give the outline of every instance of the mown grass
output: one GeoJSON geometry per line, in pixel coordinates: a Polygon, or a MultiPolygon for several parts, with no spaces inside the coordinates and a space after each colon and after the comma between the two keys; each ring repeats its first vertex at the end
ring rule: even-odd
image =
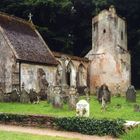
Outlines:
{"type": "Polygon", "coordinates": [[[136,128],[132,130],[120,137],[121,140],[140,140],[140,127],[139,127],[137,128],[136,128]]]}
{"type": "MultiPolygon", "coordinates": [[[[137,102],[135,103],[130,103],[126,102],[125,97],[112,97],[111,102],[111,103],[107,105],[107,110],[104,112],[102,112],[101,108],[101,104],[99,104],[95,96],[91,96],[90,103],[90,117],[99,118],[109,118],[114,119],[119,118],[127,120],[135,120],[140,121],[140,112],[134,112],[134,111],[133,107],[136,103],[140,105],[140,92],[138,92],[137,97],[137,102]]],[[[68,105],[64,105],[63,108],[64,109],[57,109],[53,108],[51,104],[49,104],[45,101],[43,101],[38,104],[30,104],[12,103],[0,103],[0,112],[9,113],[28,114],[43,114],[52,116],[56,116],[63,117],[61,116],[68,117],[75,116],[75,111],[69,110],[68,105]]],[[[86,97],[81,97],[84,98],[86,97]]]]}
{"type": "Polygon", "coordinates": [[[14,132],[0,131],[0,140],[67,140],[65,139],[70,140],[77,140],[79,139],[66,138],[54,136],[55,137],[51,136],[45,136],[37,135],[22,133],[18,132],[14,132]]]}

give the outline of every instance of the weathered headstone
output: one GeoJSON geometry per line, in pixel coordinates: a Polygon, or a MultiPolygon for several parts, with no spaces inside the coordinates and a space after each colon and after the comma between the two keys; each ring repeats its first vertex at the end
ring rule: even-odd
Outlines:
{"type": "Polygon", "coordinates": [[[33,103],[39,103],[39,99],[36,92],[32,89],[31,89],[29,93],[30,102],[33,103]]]}
{"type": "Polygon", "coordinates": [[[80,101],[79,100],[79,94],[77,88],[75,92],[76,92],[76,102],[80,101]]]}
{"type": "Polygon", "coordinates": [[[11,92],[10,97],[11,101],[14,102],[19,102],[20,97],[18,92],[17,89],[15,89],[11,92]]]}
{"type": "Polygon", "coordinates": [[[96,86],[95,89],[95,94],[97,97],[98,99],[99,91],[100,87],[98,86],[96,86]]]}
{"type": "Polygon", "coordinates": [[[106,109],[106,100],[103,94],[102,99],[102,110],[105,111],[106,109]]]}
{"type": "Polygon", "coordinates": [[[53,103],[53,107],[58,108],[62,108],[63,107],[63,103],[62,99],[61,92],[62,91],[60,86],[55,86],[54,89],[54,96],[53,103]]]}
{"type": "Polygon", "coordinates": [[[133,85],[129,86],[126,92],[126,101],[132,102],[136,102],[136,91],[133,85]]]}
{"type": "Polygon", "coordinates": [[[116,96],[119,97],[121,96],[121,89],[119,88],[121,88],[119,84],[117,84],[116,87],[116,96]]]}
{"type": "Polygon", "coordinates": [[[76,91],[75,87],[71,86],[73,87],[70,87],[69,92],[69,108],[71,109],[75,109],[77,101],[77,89],[76,91]]]}
{"type": "Polygon", "coordinates": [[[28,93],[24,88],[24,82],[22,85],[22,89],[20,97],[20,102],[23,103],[30,103],[30,98],[28,93]]]}
{"type": "Polygon", "coordinates": [[[98,97],[97,97],[99,102],[101,103],[102,102],[102,98],[104,95],[104,99],[106,103],[111,101],[111,92],[109,90],[108,86],[105,84],[103,84],[100,88],[99,90],[98,97]]]}
{"type": "Polygon", "coordinates": [[[41,89],[39,93],[39,96],[40,100],[47,100],[47,90],[43,89],[41,89]]]}
{"type": "Polygon", "coordinates": [[[84,94],[85,92],[87,102],[91,101],[90,100],[90,95],[89,88],[87,86],[84,90],[84,94]]]}
{"type": "Polygon", "coordinates": [[[80,100],[76,105],[76,116],[83,117],[89,117],[89,103],[85,100],[80,100]]]}
{"type": "Polygon", "coordinates": [[[3,102],[11,102],[10,95],[9,93],[5,93],[3,96],[3,102]]]}
{"type": "Polygon", "coordinates": [[[61,93],[63,100],[64,105],[65,104],[69,102],[69,86],[67,85],[64,86],[63,84],[62,89],[62,93],[61,93]]]}
{"type": "Polygon", "coordinates": [[[134,112],[140,112],[140,105],[136,104],[134,106],[134,112]]]}
{"type": "Polygon", "coordinates": [[[54,95],[54,89],[53,85],[49,85],[47,91],[47,99],[48,103],[53,103],[54,95]]]}
{"type": "Polygon", "coordinates": [[[4,100],[4,93],[2,89],[0,89],[0,102],[3,102],[4,100]]]}

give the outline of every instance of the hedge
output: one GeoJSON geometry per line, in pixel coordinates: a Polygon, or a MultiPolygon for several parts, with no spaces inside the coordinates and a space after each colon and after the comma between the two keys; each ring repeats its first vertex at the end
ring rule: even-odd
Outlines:
{"type": "Polygon", "coordinates": [[[117,137],[121,135],[125,132],[123,124],[124,124],[124,121],[119,119],[113,120],[103,119],[97,120],[99,119],[89,118],[72,117],[68,117],[60,118],[52,117],[44,115],[26,115],[14,114],[0,113],[0,123],[10,124],[26,126],[42,127],[46,128],[61,129],[63,130],[77,132],[90,135],[97,135],[101,136],[105,135],[109,135],[117,137]]]}
{"type": "Polygon", "coordinates": [[[110,135],[116,137],[120,136],[121,135],[125,132],[123,124],[124,124],[124,121],[120,119],[112,120],[102,119],[102,120],[86,118],[72,117],[66,117],[62,118],[57,118],[55,121],[56,125],[60,128],[64,130],[78,132],[85,134],[92,135],[97,135],[101,136],[106,135],[110,135]]]}
{"type": "Polygon", "coordinates": [[[16,114],[0,113],[0,123],[9,124],[15,125],[30,126],[39,127],[50,128],[54,128],[55,126],[55,118],[53,117],[48,116],[44,115],[26,115],[16,114]]]}

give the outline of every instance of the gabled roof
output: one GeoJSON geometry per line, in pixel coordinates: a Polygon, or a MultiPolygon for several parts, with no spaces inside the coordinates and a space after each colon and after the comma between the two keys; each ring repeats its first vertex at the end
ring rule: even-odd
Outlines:
{"type": "Polygon", "coordinates": [[[16,52],[16,56],[17,60],[26,62],[39,63],[51,65],[57,65],[57,61],[40,35],[36,30],[34,26],[30,23],[22,19],[12,16],[10,16],[4,13],[0,13],[0,27],[2,27],[3,31],[15,52],[16,52]]]}

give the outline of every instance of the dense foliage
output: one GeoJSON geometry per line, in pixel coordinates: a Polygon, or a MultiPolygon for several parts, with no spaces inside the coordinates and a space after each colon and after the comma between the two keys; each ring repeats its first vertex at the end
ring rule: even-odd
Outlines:
{"type": "Polygon", "coordinates": [[[0,5],[0,11],[7,12],[7,13],[21,17],[28,20],[28,14],[31,12],[33,15],[32,19],[34,23],[37,27],[51,49],[55,51],[59,51],[72,54],[79,55],[84,55],[90,50],[91,46],[91,20],[92,16],[96,15],[101,9],[108,8],[112,3],[116,7],[118,14],[126,18],[128,25],[128,46],[130,51],[132,55],[132,78],[133,84],[137,87],[139,87],[140,79],[140,65],[139,61],[140,57],[139,52],[140,54],[140,13],[139,15],[140,1],[138,0],[1,0],[0,5]]]}
{"type": "Polygon", "coordinates": [[[0,116],[0,123],[12,124],[28,126],[42,127],[57,128],[69,131],[78,132],[85,134],[94,135],[109,135],[117,137],[123,134],[125,131],[123,126],[124,122],[123,120],[115,119],[111,120],[103,119],[97,120],[99,119],[88,118],[70,117],[59,118],[46,116],[34,115],[27,115],[13,114],[1,113],[0,116]]]}
{"type": "Polygon", "coordinates": [[[101,135],[99,136],[105,135],[109,135],[117,137],[124,133],[125,132],[124,130],[124,126],[123,128],[124,121],[122,120],[110,120],[104,119],[100,120],[87,118],[71,117],[71,118],[66,117],[64,118],[57,118],[56,121],[56,125],[60,127],[59,128],[69,131],[79,132],[84,134],[93,135],[101,135]]]}
{"type": "Polygon", "coordinates": [[[40,115],[30,115],[16,114],[4,113],[0,113],[0,123],[11,124],[21,125],[25,126],[29,126],[42,127],[46,127],[53,128],[55,124],[55,117],[51,117],[43,115],[42,116],[40,115]]]}

